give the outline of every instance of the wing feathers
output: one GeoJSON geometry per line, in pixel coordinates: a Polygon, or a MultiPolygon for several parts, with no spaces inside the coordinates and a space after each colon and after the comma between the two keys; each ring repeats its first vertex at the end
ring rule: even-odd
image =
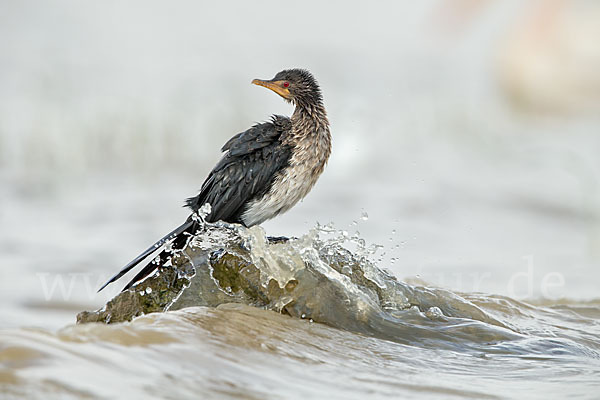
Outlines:
{"type": "Polygon", "coordinates": [[[206,218],[208,222],[221,221],[242,223],[241,217],[248,202],[268,191],[279,171],[288,165],[291,154],[291,148],[281,142],[291,125],[288,118],[276,116],[271,122],[256,125],[248,130],[233,137],[222,148],[226,152],[204,183],[198,196],[187,200],[187,205],[195,211],[199,209],[205,203],[211,203],[212,213],[206,218]]]}

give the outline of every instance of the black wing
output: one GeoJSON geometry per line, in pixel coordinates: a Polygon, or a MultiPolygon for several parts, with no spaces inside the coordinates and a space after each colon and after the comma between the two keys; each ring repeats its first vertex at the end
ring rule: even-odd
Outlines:
{"type": "Polygon", "coordinates": [[[220,220],[232,223],[243,223],[241,218],[249,201],[266,193],[270,188],[279,171],[289,165],[291,154],[291,147],[282,143],[291,125],[289,118],[279,116],[275,116],[271,122],[258,124],[230,139],[222,148],[226,153],[209,175],[203,184],[199,194],[192,198],[187,199],[186,204],[195,212],[206,203],[211,204],[211,213],[205,218],[209,222],[214,222],[220,220]]]}
{"type": "MultiPolygon", "coordinates": [[[[271,122],[259,124],[233,137],[222,148],[226,153],[206,179],[198,196],[187,199],[187,205],[195,212],[208,201],[212,208],[211,213],[205,218],[209,223],[221,220],[233,223],[242,223],[241,218],[247,204],[250,200],[267,192],[273,183],[278,171],[288,165],[291,154],[290,147],[282,143],[291,126],[289,118],[278,116],[274,116],[271,122]]],[[[151,274],[158,266],[164,264],[172,253],[163,249],[164,244],[171,242],[174,249],[184,248],[190,235],[193,235],[197,228],[197,223],[190,217],[186,222],[162,238],[133,260],[101,287],[100,290],[118,279],[149,256],[160,250],[158,263],[150,262],[124,287],[123,292],[151,274]]]]}

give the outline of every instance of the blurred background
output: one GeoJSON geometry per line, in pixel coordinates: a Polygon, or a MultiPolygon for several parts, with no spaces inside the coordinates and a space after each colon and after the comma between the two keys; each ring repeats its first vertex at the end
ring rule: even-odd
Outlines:
{"type": "Polygon", "coordinates": [[[383,246],[373,258],[401,279],[467,292],[483,291],[535,302],[597,300],[600,271],[600,3],[592,0],[499,1],[469,0],[401,2],[280,2],[114,1],[91,2],[50,0],[0,2],[0,282],[0,325],[57,327],[74,322],[76,311],[100,307],[120,289],[119,285],[97,295],[96,288],[144,248],[188,217],[182,199],[196,194],[208,171],[220,157],[219,148],[233,135],[275,113],[289,115],[294,110],[273,93],[249,84],[253,78],[270,78],[283,68],[302,67],[314,72],[322,87],[333,133],[333,153],[326,171],[307,198],[286,214],[263,225],[269,235],[301,236],[321,222],[383,246]]]}

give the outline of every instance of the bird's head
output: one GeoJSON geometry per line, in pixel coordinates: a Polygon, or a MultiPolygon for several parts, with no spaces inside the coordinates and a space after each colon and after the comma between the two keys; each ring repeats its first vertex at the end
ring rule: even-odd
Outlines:
{"type": "Polygon", "coordinates": [[[289,69],[277,73],[273,79],[269,80],[254,79],[251,83],[270,89],[281,96],[287,101],[302,107],[309,107],[322,104],[322,97],[319,86],[311,73],[303,69],[289,69]]]}

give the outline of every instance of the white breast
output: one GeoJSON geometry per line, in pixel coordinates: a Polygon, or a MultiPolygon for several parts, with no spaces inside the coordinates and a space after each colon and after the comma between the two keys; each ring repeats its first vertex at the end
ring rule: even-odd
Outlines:
{"type": "Polygon", "coordinates": [[[317,142],[306,140],[300,141],[295,147],[289,166],[277,177],[270,191],[260,198],[251,202],[242,217],[243,222],[247,226],[257,225],[288,210],[309,193],[323,170],[330,153],[330,146],[329,131],[317,135],[317,142]]]}

